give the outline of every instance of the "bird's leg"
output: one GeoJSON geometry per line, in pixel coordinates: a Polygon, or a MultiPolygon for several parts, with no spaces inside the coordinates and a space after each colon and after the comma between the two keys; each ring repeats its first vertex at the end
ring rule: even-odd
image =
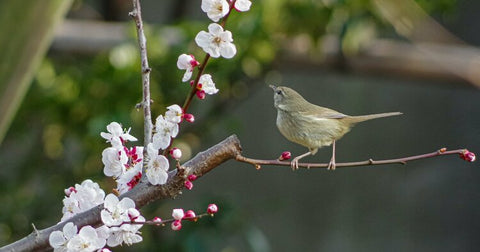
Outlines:
{"type": "Polygon", "coordinates": [[[312,155],[312,152],[310,151],[294,158],[291,162],[291,167],[293,171],[298,170],[299,166],[298,168],[298,161],[303,158],[307,156],[312,155]]]}
{"type": "Polygon", "coordinates": [[[334,170],[336,169],[335,156],[335,140],[333,141],[332,150],[332,156],[327,168],[329,170],[334,170]]]}

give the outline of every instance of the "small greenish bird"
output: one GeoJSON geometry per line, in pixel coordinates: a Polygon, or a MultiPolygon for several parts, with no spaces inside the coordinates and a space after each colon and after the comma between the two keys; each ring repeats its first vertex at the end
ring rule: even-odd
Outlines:
{"type": "Polygon", "coordinates": [[[292,170],[297,170],[299,160],[309,155],[314,155],[320,147],[332,145],[332,156],[328,166],[328,170],[335,170],[336,166],[335,161],[335,142],[348,132],[357,123],[373,119],[399,115],[403,113],[395,112],[356,116],[349,116],[328,108],[318,106],[307,101],[298,93],[292,89],[287,87],[270,85],[274,92],[274,105],[277,110],[277,117],[276,124],[281,134],[290,141],[297,143],[308,148],[309,152],[296,157],[292,160],[291,164],[292,170]]]}

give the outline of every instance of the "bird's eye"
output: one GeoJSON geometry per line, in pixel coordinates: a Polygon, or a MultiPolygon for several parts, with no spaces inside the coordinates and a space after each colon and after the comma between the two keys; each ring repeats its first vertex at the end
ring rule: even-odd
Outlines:
{"type": "Polygon", "coordinates": [[[276,93],[280,95],[282,94],[282,91],[281,90],[277,90],[276,93]]]}

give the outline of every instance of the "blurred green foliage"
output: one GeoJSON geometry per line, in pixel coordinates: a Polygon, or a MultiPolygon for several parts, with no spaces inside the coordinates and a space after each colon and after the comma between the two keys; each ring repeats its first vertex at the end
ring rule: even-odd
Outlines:
{"type": "MultiPolygon", "coordinates": [[[[119,122],[125,127],[132,127],[132,134],[141,140],[143,131],[142,112],[135,109],[135,104],[141,101],[141,82],[139,57],[133,24],[129,24],[130,36],[128,40],[112,49],[95,55],[62,54],[53,52],[44,60],[7,136],[1,147],[0,157],[3,165],[0,174],[2,178],[0,200],[4,205],[0,210],[0,244],[11,243],[32,231],[31,222],[39,229],[57,223],[61,216],[63,189],[89,178],[99,182],[106,192],[114,186],[112,180],[104,177],[102,171],[101,152],[107,146],[99,134],[111,120],[119,122]]],[[[232,59],[211,59],[205,73],[211,73],[220,92],[217,96],[209,96],[202,102],[194,101],[192,108],[202,132],[190,127],[181,132],[177,144],[188,145],[193,154],[206,146],[201,145],[211,133],[205,125],[213,123],[225,125],[226,131],[233,133],[240,127],[224,113],[226,105],[243,99],[253,90],[252,79],[263,78],[271,71],[281,50],[284,39],[305,34],[311,42],[311,51],[319,45],[326,34],[338,35],[351,48],[356,48],[359,41],[383,34],[391,34],[392,30],[378,15],[370,0],[322,0],[266,0],[253,3],[251,11],[244,13],[232,13],[225,28],[232,31],[238,54],[232,59]],[[215,120],[224,115],[227,119],[215,120]]],[[[200,30],[205,30],[209,22],[206,17],[200,20],[174,20],[173,25],[166,26],[149,24],[146,30],[150,65],[153,70],[151,74],[151,83],[154,117],[165,112],[166,106],[176,103],[182,105],[190,86],[180,81],[184,73],[176,68],[177,57],[182,53],[191,53],[202,63],[204,53],[196,45],[193,39],[200,30]]],[[[241,210],[229,205],[228,200],[220,199],[223,214],[218,219],[201,219],[197,225],[186,224],[183,230],[178,236],[154,227],[146,227],[143,231],[145,242],[135,248],[152,248],[148,241],[161,238],[164,242],[161,248],[165,250],[208,251],[215,247],[215,240],[240,234],[245,237],[254,229],[248,222],[248,217],[241,215],[241,210]]],[[[455,0],[430,1],[418,0],[429,12],[450,13],[455,6],[455,0]]],[[[146,207],[144,214],[147,218],[155,213],[167,215],[169,210],[158,213],[160,202],[146,207]]],[[[207,204],[197,204],[201,207],[207,204]]]]}

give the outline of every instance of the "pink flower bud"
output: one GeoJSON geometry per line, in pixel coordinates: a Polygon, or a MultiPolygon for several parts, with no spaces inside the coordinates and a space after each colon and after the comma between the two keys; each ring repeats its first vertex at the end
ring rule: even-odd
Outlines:
{"type": "Polygon", "coordinates": [[[176,220],[180,220],[184,217],[185,213],[184,215],[184,210],[180,208],[181,209],[173,209],[172,213],[172,217],[176,220]]]}
{"type": "Polygon", "coordinates": [[[75,188],[72,186],[64,190],[65,193],[68,198],[70,196],[72,192],[77,192],[75,188]]]}
{"type": "Polygon", "coordinates": [[[179,160],[180,159],[182,155],[182,151],[178,148],[172,148],[170,151],[170,153],[171,157],[177,160],[179,160]]]}
{"type": "Polygon", "coordinates": [[[218,208],[216,204],[209,204],[207,209],[207,213],[212,214],[216,213],[217,211],[218,213],[218,208]]]}
{"type": "Polygon", "coordinates": [[[197,90],[196,94],[198,98],[202,100],[205,99],[206,96],[205,91],[201,90],[197,90]]]}
{"type": "Polygon", "coordinates": [[[288,151],[284,151],[279,158],[280,161],[287,160],[291,158],[291,153],[288,151]]]}
{"type": "Polygon", "coordinates": [[[474,153],[467,150],[464,150],[460,155],[461,158],[469,162],[474,162],[476,159],[476,155],[474,153]]]}
{"type": "Polygon", "coordinates": [[[153,222],[158,223],[157,225],[160,225],[162,223],[162,219],[159,217],[154,217],[153,220],[153,222]]]}
{"type": "Polygon", "coordinates": [[[193,115],[191,114],[184,114],[183,117],[185,120],[191,123],[193,123],[195,119],[193,115]]]}
{"type": "Polygon", "coordinates": [[[185,217],[183,218],[191,220],[195,220],[196,216],[195,212],[193,210],[189,210],[185,213],[185,217]]]}
{"type": "Polygon", "coordinates": [[[134,208],[130,208],[127,210],[128,214],[128,215],[131,221],[133,221],[139,217],[140,216],[140,212],[136,209],[134,208]]]}
{"type": "Polygon", "coordinates": [[[102,249],[98,251],[100,252],[112,252],[110,249],[106,248],[102,248],[102,249]]]}
{"type": "Polygon", "coordinates": [[[181,221],[179,220],[174,220],[176,221],[172,222],[171,226],[172,230],[177,231],[181,229],[182,227],[181,221]]]}
{"type": "Polygon", "coordinates": [[[191,181],[187,180],[184,182],[185,189],[186,187],[189,191],[190,190],[193,188],[193,183],[191,181]]]}
{"type": "Polygon", "coordinates": [[[198,178],[197,177],[195,174],[192,174],[187,177],[188,180],[193,182],[194,181],[198,178]]]}

